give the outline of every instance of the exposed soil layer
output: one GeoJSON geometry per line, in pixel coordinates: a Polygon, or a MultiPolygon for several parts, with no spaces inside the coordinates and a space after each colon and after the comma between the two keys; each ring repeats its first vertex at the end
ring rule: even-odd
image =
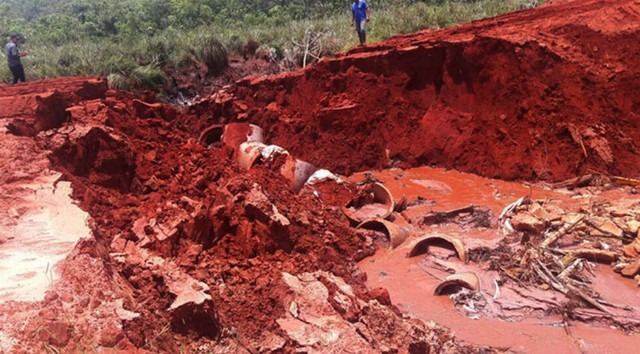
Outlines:
{"type": "MultiPolygon", "coordinates": [[[[108,89],[101,78],[69,78],[0,88],[0,114],[3,160],[17,168],[0,170],[4,190],[0,218],[16,218],[9,206],[13,198],[28,191],[15,183],[38,178],[50,166],[71,182],[74,200],[89,214],[93,237],[80,242],[56,269],[61,276],[41,303],[0,303],[0,352],[97,352],[106,349],[146,352],[210,352],[223,353],[356,351],[361,353],[492,352],[495,348],[461,344],[450,331],[421,316],[415,319],[394,304],[387,290],[366,288],[367,275],[356,264],[373,255],[379,246],[394,247],[403,242],[392,233],[451,222],[464,230],[483,229],[476,238],[494,238],[496,205],[481,202],[496,196],[487,186],[461,181],[461,189],[430,179],[415,183],[444,195],[485,190],[477,203],[444,208],[448,202],[419,196],[389,200],[387,234],[374,230],[358,230],[343,212],[345,204],[361,209],[377,201],[369,188],[377,178],[371,174],[358,183],[336,178],[305,186],[296,194],[283,168],[292,156],[339,173],[392,166],[435,165],[506,179],[563,179],[590,170],[633,177],[640,169],[634,142],[640,132],[635,122],[640,105],[636,100],[638,56],[627,54],[638,49],[638,5],[631,1],[583,1],[557,4],[443,31],[416,33],[352,51],[299,72],[264,78],[245,79],[185,110],[108,89]],[[275,153],[265,145],[260,162],[244,171],[236,162],[239,147],[216,143],[206,146],[196,139],[205,127],[235,121],[254,122],[266,131],[265,141],[290,151],[275,153]],[[439,210],[423,209],[437,204],[439,210]]],[[[638,260],[637,240],[619,237],[611,248],[633,247],[625,260],[638,260]]],[[[539,231],[536,220],[523,226],[535,229],[539,238],[556,227],[539,231]]],[[[561,270],[547,257],[552,278],[561,270]]],[[[596,324],[624,324],[594,316],[596,324]]],[[[634,262],[621,270],[635,276],[634,262]]],[[[484,259],[479,252],[467,256],[474,262],[484,259]]],[[[540,287],[546,283],[537,278],[530,283],[540,287]]],[[[569,304],[584,307],[584,298],[569,304]]]]}
{"type": "MultiPolygon", "coordinates": [[[[74,85],[77,79],[63,79],[41,83],[30,83],[13,87],[15,107],[23,112],[19,117],[7,115],[1,121],[6,138],[1,142],[6,162],[16,166],[16,171],[2,170],[7,210],[0,208],[9,223],[26,210],[12,210],[9,204],[26,191],[15,183],[35,179],[46,172],[46,160],[72,184],[74,200],[92,217],[88,222],[94,237],[80,242],[55,270],[60,276],[42,301],[33,303],[1,302],[0,350],[12,352],[93,352],[108,348],[157,352],[293,352],[297,350],[324,352],[333,348],[358,348],[358,352],[417,351],[471,352],[478,348],[458,343],[446,330],[431,322],[406,319],[386,299],[384,289],[371,292],[363,285],[366,275],[358,271],[355,262],[373,254],[376,247],[354,231],[338,204],[319,201],[313,193],[294,194],[289,183],[266,162],[245,173],[230,160],[234,151],[225,145],[207,149],[176,122],[184,113],[168,105],[142,101],[126,93],[104,90],[99,97],[76,98],[84,86],[100,80],[84,79],[85,84],[74,85]],[[59,85],[59,97],[66,97],[63,107],[65,118],[58,126],[36,130],[39,100],[32,99],[59,85]],[[26,138],[22,131],[9,129],[19,120],[34,129],[26,138]]],[[[350,186],[345,188],[343,199],[351,198],[350,186]]]]}
{"type": "Polygon", "coordinates": [[[244,79],[225,92],[219,92],[194,107],[192,111],[204,119],[190,129],[200,129],[209,123],[243,120],[265,127],[268,140],[286,148],[299,157],[317,165],[345,175],[362,169],[401,166],[435,165],[502,179],[534,179],[561,180],[592,171],[631,176],[640,175],[639,153],[635,143],[640,137],[638,126],[640,103],[636,94],[640,88],[640,67],[638,35],[640,28],[638,5],[634,0],[594,1],[563,2],[439,31],[426,31],[395,37],[380,43],[355,49],[301,71],[270,77],[244,79]]]}

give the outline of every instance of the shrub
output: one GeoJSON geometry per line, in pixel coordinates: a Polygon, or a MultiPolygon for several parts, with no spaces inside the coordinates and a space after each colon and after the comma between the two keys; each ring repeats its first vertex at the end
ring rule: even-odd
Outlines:
{"type": "Polygon", "coordinates": [[[137,67],[130,75],[130,79],[129,81],[131,89],[137,90],[152,89],[166,85],[169,81],[166,75],[155,62],[151,64],[137,67]]]}
{"type": "Polygon", "coordinates": [[[228,56],[227,51],[223,44],[217,39],[213,37],[206,37],[199,45],[199,46],[196,50],[196,57],[206,65],[208,69],[208,74],[213,75],[219,75],[228,65],[228,56]]]}
{"type": "Polygon", "coordinates": [[[108,75],[107,79],[108,83],[110,89],[125,90],[130,90],[130,86],[129,86],[127,78],[123,75],[117,73],[113,73],[108,75]]]}

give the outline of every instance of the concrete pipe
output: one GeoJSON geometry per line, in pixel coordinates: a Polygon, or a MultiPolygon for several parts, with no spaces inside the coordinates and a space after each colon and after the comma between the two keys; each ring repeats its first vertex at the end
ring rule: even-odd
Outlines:
{"type": "Polygon", "coordinates": [[[304,161],[296,159],[289,155],[286,161],[282,166],[280,170],[281,175],[285,177],[290,183],[292,190],[296,193],[301,190],[309,178],[318,169],[313,165],[304,161]]]}
{"type": "Polygon", "coordinates": [[[428,252],[430,246],[441,246],[455,251],[458,257],[461,261],[466,262],[466,254],[465,250],[464,245],[460,240],[454,237],[446,235],[431,235],[423,238],[418,241],[412,248],[406,257],[412,257],[420,255],[428,252]]]}
{"type": "Polygon", "coordinates": [[[222,137],[224,130],[224,125],[215,124],[208,127],[202,131],[198,139],[199,142],[205,146],[209,147],[214,145],[222,141],[222,137]]]}
{"type": "Polygon", "coordinates": [[[400,245],[409,237],[410,233],[409,229],[395,224],[389,221],[379,218],[375,218],[373,219],[367,220],[358,225],[357,228],[367,229],[371,230],[384,232],[387,236],[389,241],[389,248],[394,249],[400,245]]]}
{"type": "Polygon", "coordinates": [[[222,136],[222,140],[224,144],[234,149],[239,148],[242,143],[249,142],[257,142],[264,143],[264,133],[263,129],[255,125],[247,123],[231,123],[224,126],[224,131],[222,136]]]}
{"type": "Polygon", "coordinates": [[[365,188],[359,196],[351,200],[347,205],[342,208],[343,213],[351,220],[357,223],[360,223],[366,220],[374,218],[380,218],[385,219],[389,217],[393,211],[395,207],[393,196],[389,190],[385,186],[380,183],[374,183],[365,187],[365,188]]]}
{"type": "Polygon", "coordinates": [[[461,288],[465,288],[474,291],[480,291],[480,281],[476,274],[472,272],[465,272],[453,274],[445,278],[445,280],[438,285],[433,294],[437,296],[442,295],[449,295],[458,292],[461,288]]]}
{"type": "Polygon", "coordinates": [[[262,156],[262,151],[268,146],[260,142],[243,142],[236,151],[235,157],[237,162],[240,167],[248,171],[256,162],[260,160],[262,156]]]}

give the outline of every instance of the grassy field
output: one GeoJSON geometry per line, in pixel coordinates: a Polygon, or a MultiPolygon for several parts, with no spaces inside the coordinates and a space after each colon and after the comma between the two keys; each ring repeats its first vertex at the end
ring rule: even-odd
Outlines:
{"type": "MultiPolygon", "coordinates": [[[[345,50],[357,44],[357,39],[351,26],[351,14],[347,7],[344,13],[320,14],[313,19],[293,21],[270,17],[267,21],[244,20],[222,26],[213,23],[188,30],[179,30],[172,27],[151,34],[122,35],[100,38],[75,38],[56,45],[40,40],[36,37],[30,38],[22,47],[31,54],[22,60],[29,80],[63,76],[94,75],[109,76],[117,87],[132,89],[152,88],[162,84],[166,79],[161,68],[171,66],[176,68],[187,67],[195,60],[212,60],[210,53],[217,51],[240,52],[248,40],[253,40],[279,60],[288,60],[290,69],[300,65],[302,58],[301,51],[296,44],[304,41],[307,31],[321,34],[322,50],[323,55],[345,50]],[[225,48],[219,48],[216,38],[225,48]]],[[[399,6],[387,6],[379,10],[372,4],[372,20],[368,27],[368,42],[379,41],[394,35],[429,28],[442,28],[530,7],[530,0],[477,0],[473,1],[444,1],[437,3],[416,2],[399,6]]],[[[0,77],[7,83],[12,76],[5,64],[0,69],[0,77]]]]}

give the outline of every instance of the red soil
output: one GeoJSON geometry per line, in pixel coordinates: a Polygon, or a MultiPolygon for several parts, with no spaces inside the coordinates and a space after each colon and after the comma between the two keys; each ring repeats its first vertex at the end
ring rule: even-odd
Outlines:
{"type": "Polygon", "coordinates": [[[402,166],[435,165],[502,179],[537,179],[560,180],[592,170],[632,177],[640,174],[636,142],[640,137],[638,126],[640,103],[636,94],[640,88],[640,64],[638,36],[640,25],[637,1],[577,1],[560,3],[440,31],[425,31],[399,37],[342,54],[302,71],[264,78],[247,78],[227,92],[235,101],[206,100],[192,109],[208,122],[243,120],[265,127],[268,141],[281,145],[311,163],[345,174],[368,168],[381,168],[396,164],[402,166]]]}
{"type": "Polygon", "coordinates": [[[361,344],[370,352],[462,352],[472,349],[458,344],[445,329],[401,316],[381,289],[369,294],[356,262],[374,253],[375,246],[352,228],[339,207],[350,195],[327,197],[322,204],[312,193],[294,194],[283,177],[263,166],[244,172],[231,162],[228,148],[207,149],[195,140],[203,127],[241,119],[264,127],[268,142],[286,147],[294,156],[339,173],[391,166],[437,165],[504,179],[566,178],[592,169],[631,177],[640,171],[634,142],[640,135],[636,121],[640,106],[635,94],[638,88],[638,4],[630,1],[586,1],[563,3],[445,30],[403,36],[337,56],[300,72],[244,80],[183,112],[168,105],[140,101],[131,95],[107,90],[103,80],[83,78],[54,80],[0,88],[0,117],[11,134],[32,136],[41,152],[48,152],[52,167],[63,172],[73,185],[76,200],[93,218],[90,223],[96,239],[81,243],[65,264],[63,279],[37,310],[48,316],[10,317],[27,325],[11,333],[22,341],[21,351],[46,350],[45,344],[65,352],[139,348],[158,352],[230,352],[289,352],[314,346],[290,332],[289,322],[311,327],[302,314],[311,310],[341,327],[341,338],[361,344]],[[140,315],[101,326],[94,309],[121,299],[120,308],[140,315]],[[330,300],[313,308],[313,296],[294,286],[297,281],[330,294],[330,300]],[[211,299],[172,308],[183,293],[206,293],[211,299]],[[333,276],[341,277],[354,290],[352,295],[333,276]],[[60,301],[58,292],[74,294],[71,301],[60,301]],[[285,282],[286,272],[298,278],[285,282]]]}
{"type": "MultiPolygon", "coordinates": [[[[38,154],[48,153],[51,164],[72,182],[74,199],[92,216],[90,223],[95,239],[82,242],[60,268],[62,279],[41,303],[9,307],[0,304],[0,314],[9,318],[0,330],[19,341],[12,351],[27,352],[56,349],[66,352],[95,351],[101,348],[142,349],[152,352],[197,352],[235,350],[291,352],[304,345],[288,338],[278,319],[284,318],[290,302],[299,297],[283,281],[283,274],[327,274],[340,277],[353,288],[353,300],[358,306],[344,311],[340,303],[325,303],[336,312],[332,323],[340,323],[342,340],[362,342],[354,323],[370,332],[368,349],[422,347],[465,349],[448,332],[433,325],[408,321],[397,314],[393,307],[379,305],[363,284],[366,276],[357,270],[355,262],[373,254],[375,247],[356,234],[337,204],[321,204],[312,193],[294,195],[284,177],[264,167],[242,173],[230,160],[230,152],[227,148],[206,149],[176,123],[182,113],[168,105],[139,101],[129,94],[103,90],[95,99],[76,99],[84,86],[102,81],[83,78],[84,85],[75,86],[76,78],[18,85],[13,96],[24,116],[5,116],[3,122],[8,128],[20,121],[22,130],[10,130],[2,148],[10,149],[27,130],[38,154]],[[45,86],[57,88],[49,94],[59,97],[65,117],[52,129],[40,132],[39,117],[54,116],[59,105],[47,106],[30,97],[44,96],[45,86]],[[189,297],[196,287],[208,287],[210,300],[172,308],[180,296],[189,297]],[[376,323],[385,320],[399,327],[394,332],[377,327],[376,323]]],[[[331,279],[321,275],[317,278],[333,294],[342,294],[331,279]]],[[[33,157],[25,154],[10,161],[17,165],[28,164],[33,157]]]]}

